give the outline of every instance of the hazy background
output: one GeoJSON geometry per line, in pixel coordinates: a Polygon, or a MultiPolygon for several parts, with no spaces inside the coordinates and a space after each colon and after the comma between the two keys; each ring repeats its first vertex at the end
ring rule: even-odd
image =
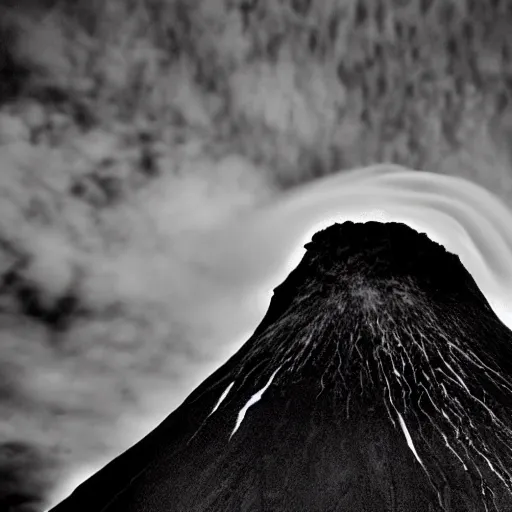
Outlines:
{"type": "Polygon", "coordinates": [[[255,320],[244,318],[238,302],[222,294],[222,285],[201,266],[208,248],[201,237],[208,229],[293,187],[330,173],[386,160],[419,169],[467,177],[494,192],[512,207],[512,2],[508,0],[252,0],[3,0],[0,10],[0,500],[0,509],[19,512],[41,511],[40,499],[62,499],[61,483],[83,477],[127,447],[174,409],[193,385],[218,364],[237,330],[255,320]]]}

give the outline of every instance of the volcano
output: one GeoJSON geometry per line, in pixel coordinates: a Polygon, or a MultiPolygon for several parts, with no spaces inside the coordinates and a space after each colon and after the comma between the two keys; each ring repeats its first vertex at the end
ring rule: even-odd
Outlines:
{"type": "Polygon", "coordinates": [[[512,511],[512,333],[498,318],[457,256],[402,223],[347,223],[334,225],[314,235],[301,262],[275,290],[268,311],[250,339],[147,436],[96,473],[50,512],[432,512],[512,511]]]}

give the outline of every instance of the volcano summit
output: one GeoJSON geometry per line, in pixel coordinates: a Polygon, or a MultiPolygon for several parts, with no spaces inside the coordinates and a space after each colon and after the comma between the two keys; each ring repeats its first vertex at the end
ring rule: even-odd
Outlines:
{"type": "Polygon", "coordinates": [[[275,291],[265,318],[241,349],[197,388],[192,394],[150,434],[87,480],[51,512],[399,512],[475,512],[512,511],[512,334],[496,315],[457,256],[403,224],[369,222],[363,224],[349,222],[334,225],[314,235],[300,264],[275,291]]]}

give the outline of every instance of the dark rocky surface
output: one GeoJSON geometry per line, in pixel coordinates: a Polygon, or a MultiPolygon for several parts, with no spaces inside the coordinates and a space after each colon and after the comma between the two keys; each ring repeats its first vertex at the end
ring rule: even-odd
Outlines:
{"type": "Polygon", "coordinates": [[[512,443],[512,332],[499,320],[457,256],[403,224],[370,222],[361,225],[346,221],[315,234],[300,265],[277,287],[265,318],[242,348],[198,387],[173,413],[146,437],[90,478],[51,512],[209,512],[262,511],[445,512],[507,511],[512,509],[512,443]]]}

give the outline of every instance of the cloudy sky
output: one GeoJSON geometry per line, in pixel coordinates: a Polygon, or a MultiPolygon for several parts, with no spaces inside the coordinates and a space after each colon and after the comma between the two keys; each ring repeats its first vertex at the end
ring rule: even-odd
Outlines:
{"type": "Polygon", "coordinates": [[[18,493],[57,499],[69,478],[78,479],[130,445],[180,403],[181,399],[241,343],[261,319],[271,290],[299,260],[301,244],[325,223],[346,218],[407,220],[460,249],[479,284],[501,300],[508,277],[510,242],[506,229],[512,199],[510,82],[512,47],[508,2],[413,1],[405,3],[356,0],[247,2],[219,0],[118,1],[113,2],[26,0],[3,3],[0,25],[0,319],[3,344],[0,353],[0,468],[11,474],[18,493]],[[335,175],[384,161],[437,174],[437,179],[368,171],[367,175],[335,175]],[[463,177],[493,193],[502,205],[482,190],[441,178],[463,177]]]}

